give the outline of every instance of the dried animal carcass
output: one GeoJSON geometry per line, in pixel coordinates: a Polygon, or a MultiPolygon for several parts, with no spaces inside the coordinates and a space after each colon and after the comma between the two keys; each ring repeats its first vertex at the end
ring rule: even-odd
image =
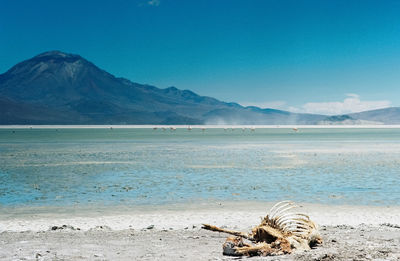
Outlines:
{"type": "Polygon", "coordinates": [[[237,256],[245,255],[250,256],[259,255],[263,256],[272,255],[279,255],[291,253],[295,250],[308,250],[314,246],[322,243],[322,239],[315,223],[311,221],[307,215],[293,212],[298,206],[292,202],[288,201],[283,201],[274,205],[267,216],[262,220],[261,224],[253,228],[251,233],[246,233],[219,228],[208,224],[203,224],[203,228],[209,230],[227,233],[236,237],[228,237],[226,241],[223,245],[223,254],[237,256]],[[244,242],[243,239],[250,241],[249,243],[244,242]]]}

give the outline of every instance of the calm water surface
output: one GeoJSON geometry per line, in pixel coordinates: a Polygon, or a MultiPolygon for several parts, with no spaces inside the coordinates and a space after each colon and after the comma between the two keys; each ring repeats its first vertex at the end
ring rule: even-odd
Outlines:
{"type": "Polygon", "coordinates": [[[0,129],[0,206],[49,206],[53,205],[118,204],[140,205],[178,203],[210,200],[254,200],[273,201],[287,199],[304,202],[336,204],[400,205],[400,129],[302,129],[298,132],[288,129],[225,130],[221,129],[194,130],[178,129],[174,131],[157,129],[0,129]]]}

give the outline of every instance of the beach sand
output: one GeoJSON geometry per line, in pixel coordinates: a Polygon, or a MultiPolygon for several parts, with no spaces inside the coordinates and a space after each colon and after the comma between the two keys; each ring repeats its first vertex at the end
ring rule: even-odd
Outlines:
{"type": "MultiPolygon", "coordinates": [[[[0,208],[0,260],[229,260],[233,258],[222,256],[222,245],[228,235],[220,233],[201,230],[201,224],[206,223],[247,232],[254,226],[259,224],[261,217],[266,215],[273,203],[255,202],[218,202],[204,203],[193,204],[133,207],[120,206],[86,207],[73,208],[73,207],[0,208]]],[[[312,220],[319,224],[324,244],[310,251],[283,256],[262,258],[251,258],[253,260],[400,260],[400,206],[337,206],[306,204],[300,204],[302,208],[301,212],[309,214],[312,220]]]]}

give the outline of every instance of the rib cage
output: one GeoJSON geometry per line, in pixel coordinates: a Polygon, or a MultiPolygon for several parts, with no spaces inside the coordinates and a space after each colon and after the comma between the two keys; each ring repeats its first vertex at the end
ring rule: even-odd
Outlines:
{"type": "Polygon", "coordinates": [[[257,255],[263,256],[289,254],[296,250],[308,250],[317,245],[322,244],[323,240],[318,231],[317,227],[310,219],[307,215],[292,211],[299,207],[291,201],[283,201],[274,205],[270,210],[269,214],[262,220],[261,224],[253,228],[251,233],[245,233],[221,228],[203,223],[203,228],[213,231],[224,232],[235,236],[235,238],[228,238],[223,246],[223,253],[227,255],[241,256],[242,255],[252,256],[257,255]],[[251,244],[244,243],[242,239],[250,240],[251,244]]]}
{"type": "Polygon", "coordinates": [[[293,202],[289,201],[281,201],[274,205],[270,210],[270,214],[266,216],[264,220],[268,225],[277,229],[284,233],[293,235],[295,237],[299,238],[303,238],[310,234],[315,227],[314,223],[310,220],[309,216],[299,213],[295,213],[291,211],[299,206],[293,202]]]}

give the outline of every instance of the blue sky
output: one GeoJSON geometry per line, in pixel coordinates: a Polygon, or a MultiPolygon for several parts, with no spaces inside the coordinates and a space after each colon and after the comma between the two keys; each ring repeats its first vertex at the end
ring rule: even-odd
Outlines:
{"type": "Polygon", "coordinates": [[[107,1],[0,0],[0,73],[4,72],[16,63],[48,50],[58,50],[79,54],[114,75],[127,78],[135,82],[151,84],[161,88],[172,86],[182,89],[190,89],[200,94],[248,105],[255,105],[297,111],[333,114],[400,105],[400,1],[374,1],[364,0],[354,1],[248,0],[119,0],[107,1]]]}

